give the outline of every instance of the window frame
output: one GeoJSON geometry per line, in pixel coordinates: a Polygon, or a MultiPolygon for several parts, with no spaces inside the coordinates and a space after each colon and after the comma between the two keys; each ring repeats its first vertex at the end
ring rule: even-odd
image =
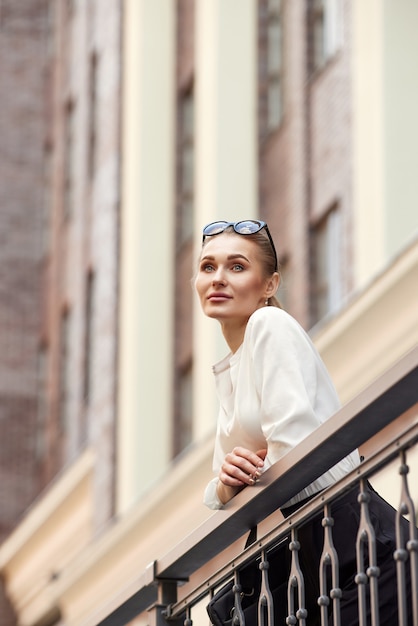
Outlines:
{"type": "Polygon", "coordinates": [[[342,218],[339,203],[334,203],[324,215],[311,226],[311,279],[310,292],[312,321],[315,324],[336,311],[341,306],[342,298],[342,261],[341,256],[342,234],[342,218]]]}

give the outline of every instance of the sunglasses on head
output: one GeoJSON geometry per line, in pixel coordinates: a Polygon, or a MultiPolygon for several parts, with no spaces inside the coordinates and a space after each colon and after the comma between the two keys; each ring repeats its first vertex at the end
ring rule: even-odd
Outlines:
{"type": "Polygon", "coordinates": [[[259,220],[244,220],[236,222],[218,221],[210,223],[203,228],[203,235],[202,244],[207,236],[212,236],[223,233],[227,228],[232,226],[234,231],[238,234],[243,235],[251,235],[258,232],[264,228],[269,239],[275,258],[275,271],[278,271],[278,261],[275,246],[266,222],[259,220]]]}

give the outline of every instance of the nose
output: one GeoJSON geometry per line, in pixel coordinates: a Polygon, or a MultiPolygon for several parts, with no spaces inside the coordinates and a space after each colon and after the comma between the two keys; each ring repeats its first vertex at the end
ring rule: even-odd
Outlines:
{"type": "Polygon", "coordinates": [[[215,273],[213,274],[212,279],[212,283],[213,285],[220,284],[225,285],[226,281],[224,273],[222,268],[218,267],[215,273]]]}

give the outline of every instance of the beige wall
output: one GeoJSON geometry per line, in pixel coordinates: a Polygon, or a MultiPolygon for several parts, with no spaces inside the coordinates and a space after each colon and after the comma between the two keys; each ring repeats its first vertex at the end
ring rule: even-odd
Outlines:
{"type": "MultiPolygon", "coordinates": [[[[202,226],[217,219],[231,220],[257,216],[256,131],[256,31],[255,27],[256,5],[252,0],[196,0],[196,124],[195,128],[196,146],[196,196],[195,218],[197,247],[195,257],[198,258],[202,226]]],[[[211,367],[227,350],[216,322],[204,318],[195,299],[194,332],[194,388],[198,390],[194,397],[194,437],[198,440],[213,429],[217,414],[211,367]]]]}
{"type": "Polygon", "coordinates": [[[394,3],[389,0],[353,0],[353,137],[354,155],[353,178],[354,219],[356,248],[355,263],[355,283],[358,288],[362,288],[406,245],[418,234],[418,214],[416,208],[416,200],[418,193],[418,178],[416,174],[416,147],[418,139],[418,120],[415,112],[418,106],[418,84],[414,62],[418,54],[418,43],[415,34],[415,26],[418,21],[418,4],[413,0],[404,0],[394,3]]]}
{"type": "Polygon", "coordinates": [[[383,3],[379,0],[353,0],[353,56],[352,60],[353,100],[352,104],[353,118],[353,194],[355,257],[354,262],[354,284],[361,289],[384,264],[384,238],[385,226],[383,218],[384,171],[383,100],[383,3]]]}
{"type": "Polygon", "coordinates": [[[124,73],[123,96],[121,242],[119,382],[117,478],[117,508],[119,512],[126,511],[163,472],[169,463],[171,451],[172,382],[171,378],[173,341],[171,299],[173,263],[172,234],[174,226],[174,170],[173,166],[174,148],[174,2],[163,0],[126,0],[124,7],[124,73]]]}
{"type": "Polygon", "coordinates": [[[387,257],[397,254],[398,250],[418,234],[418,212],[417,208],[418,188],[417,163],[418,128],[418,81],[416,63],[418,56],[418,39],[416,35],[418,20],[418,3],[414,0],[399,0],[395,3],[391,0],[384,0],[385,13],[384,22],[384,45],[383,56],[385,70],[383,84],[383,97],[385,117],[384,139],[385,143],[384,192],[386,228],[385,233],[385,249],[387,257]]]}
{"type": "Polygon", "coordinates": [[[317,330],[313,338],[330,372],[342,402],[347,402],[359,393],[418,343],[418,292],[416,288],[418,284],[418,241],[402,253],[397,260],[370,282],[366,289],[352,298],[352,302],[330,323],[317,330]]]}

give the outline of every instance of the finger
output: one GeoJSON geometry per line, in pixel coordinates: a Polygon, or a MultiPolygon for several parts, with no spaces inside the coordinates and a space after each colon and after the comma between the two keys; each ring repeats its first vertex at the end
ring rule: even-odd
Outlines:
{"type": "Polygon", "coordinates": [[[250,471],[244,467],[239,465],[231,458],[232,462],[225,460],[221,468],[220,479],[226,484],[236,486],[244,484],[247,484],[250,471]]]}
{"type": "Polygon", "coordinates": [[[235,448],[232,452],[227,454],[224,461],[223,468],[225,472],[233,476],[242,480],[246,480],[246,476],[253,475],[257,469],[260,462],[263,463],[258,456],[253,452],[244,448],[235,448]]]}
{"type": "Polygon", "coordinates": [[[267,449],[261,449],[256,452],[256,455],[260,457],[260,459],[264,460],[267,455],[267,449]]]}
{"type": "MultiPolygon", "coordinates": [[[[253,485],[258,480],[261,475],[261,469],[243,457],[232,452],[226,455],[224,463],[222,465],[219,477],[224,484],[232,486],[253,485]]],[[[254,459],[259,459],[256,455],[254,459]]]]}
{"type": "Polygon", "coordinates": [[[267,449],[262,449],[256,452],[245,448],[239,447],[235,447],[232,452],[226,455],[225,459],[240,466],[240,467],[250,469],[246,463],[247,462],[251,464],[255,468],[262,467],[264,464],[264,459],[267,453],[267,449]],[[244,461],[240,462],[242,458],[244,461]]]}
{"type": "Polygon", "coordinates": [[[233,487],[242,487],[249,483],[247,481],[248,475],[244,474],[242,475],[242,479],[236,476],[228,470],[226,472],[223,468],[219,474],[219,478],[222,483],[228,486],[233,487]]]}

